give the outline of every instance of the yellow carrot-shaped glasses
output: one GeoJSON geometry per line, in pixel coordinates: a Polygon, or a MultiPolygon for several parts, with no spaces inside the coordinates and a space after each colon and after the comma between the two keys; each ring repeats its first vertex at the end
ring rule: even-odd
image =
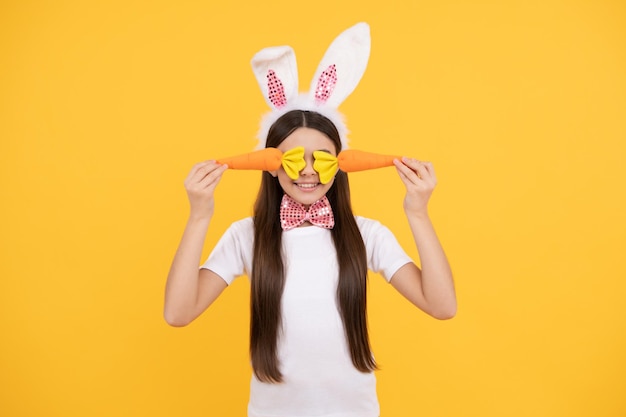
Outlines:
{"type": "MultiPolygon", "coordinates": [[[[379,154],[355,150],[344,150],[336,157],[326,151],[313,151],[314,162],[313,167],[319,175],[321,183],[325,184],[332,180],[338,169],[347,172],[354,172],[391,166],[393,166],[393,159],[401,159],[401,156],[379,154]]],[[[227,164],[231,169],[252,170],[263,170],[270,171],[279,169],[281,165],[289,177],[294,180],[299,178],[299,172],[307,165],[304,156],[304,147],[296,147],[283,153],[276,148],[268,148],[234,157],[220,159],[216,162],[227,164]]]]}
{"type": "Polygon", "coordinates": [[[299,179],[299,172],[306,167],[306,162],[304,156],[305,151],[304,147],[296,147],[285,152],[282,157],[282,164],[283,168],[288,176],[293,180],[299,179]]]}

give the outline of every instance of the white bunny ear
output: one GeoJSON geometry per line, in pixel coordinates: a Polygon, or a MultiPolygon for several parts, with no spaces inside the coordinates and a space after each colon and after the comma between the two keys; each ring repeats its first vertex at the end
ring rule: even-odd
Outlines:
{"type": "Polygon", "coordinates": [[[370,32],[368,23],[361,22],[342,32],[330,45],[318,67],[310,87],[309,95],[319,105],[326,105],[336,109],[352,92],[358,84],[362,77],[368,62],[370,51],[370,32]]]}
{"type": "Polygon", "coordinates": [[[260,87],[266,101],[271,108],[279,109],[293,101],[298,94],[298,75],[295,54],[292,48],[288,46],[278,46],[265,48],[254,55],[251,61],[252,68],[260,87]]]}
{"type": "Polygon", "coordinates": [[[298,76],[294,50],[288,46],[269,47],[262,50],[253,57],[251,62],[253,71],[266,101],[272,110],[262,117],[260,129],[258,133],[259,142],[257,149],[265,148],[268,133],[271,127],[281,116],[291,110],[304,110],[317,112],[330,120],[337,127],[343,150],[348,147],[347,130],[343,117],[337,108],[352,92],[362,77],[368,62],[370,51],[370,35],[369,26],[365,23],[359,23],[340,34],[330,45],[318,67],[308,94],[298,94],[298,76]]]}

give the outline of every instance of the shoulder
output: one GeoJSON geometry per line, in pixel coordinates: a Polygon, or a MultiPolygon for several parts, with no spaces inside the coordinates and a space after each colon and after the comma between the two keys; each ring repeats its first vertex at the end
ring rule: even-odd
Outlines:
{"type": "Polygon", "coordinates": [[[380,273],[388,282],[399,267],[411,261],[411,258],[407,255],[390,229],[379,221],[371,219],[355,216],[366,250],[368,261],[368,268],[372,271],[380,273]]]}
{"type": "Polygon", "coordinates": [[[245,229],[249,229],[254,227],[253,221],[253,217],[247,217],[236,221],[232,223],[230,227],[232,228],[245,229]]]}
{"type": "Polygon", "coordinates": [[[381,242],[386,243],[396,239],[392,231],[386,226],[379,221],[373,219],[355,216],[355,219],[360,232],[366,246],[373,244],[376,242],[381,243],[381,242]]]}
{"type": "Polygon", "coordinates": [[[234,222],[233,222],[226,231],[225,234],[240,236],[244,238],[253,237],[254,235],[254,225],[252,217],[247,217],[234,222]]]}
{"type": "Polygon", "coordinates": [[[361,233],[364,237],[367,235],[378,232],[378,231],[387,229],[381,222],[376,220],[359,216],[355,216],[356,223],[361,233]]]}

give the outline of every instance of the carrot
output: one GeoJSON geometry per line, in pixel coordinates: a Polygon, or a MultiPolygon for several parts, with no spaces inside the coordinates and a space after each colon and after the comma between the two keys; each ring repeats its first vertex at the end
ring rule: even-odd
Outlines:
{"type": "Polygon", "coordinates": [[[402,156],[385,155],[350,149],[339,152],[338,158],[338,165],[341,170],[345,172],[353,172],[379,168],[393,166],[393,160],[396,159],[400,160],[402,156]]]}
{"type": "Polygon", "coordinates": [[[217,160],[218,163],[227,164],[228,168],[240,170],[263,170],[267,171],[276,170],[280,168],[282,160],[282,152],[276,148],[264,148],[264,149],[244,154],[217,160]]]}

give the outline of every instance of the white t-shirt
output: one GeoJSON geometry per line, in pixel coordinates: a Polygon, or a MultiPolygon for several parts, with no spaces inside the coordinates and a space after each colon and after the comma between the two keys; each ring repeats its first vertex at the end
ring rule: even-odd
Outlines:
{"type": "MultiPolygon", "coordinates": [[[[375,375],[358,371],[353,365],[336,299],[338,268],[335,249],[330,230],[312,226],[296,228],[282,233],[286,279],[282,299],[282,330],[278,344],[278,356],[283,383],[275,384],[261,382],[253,375],[251,385],[248,417],[379,417],[375,375]]],[[[252,266],[254,230],[252,218],[247,218],[232,224],[222,237],[207,260],[201,267],[212,270],[229,284],[238,276],[250,274],[252,266]]],[[[357,216],[356,220],[366,247],[368,269],[381,274],[388,281],[400,267],[412,261],[400,246],[391,232],[379,222],[357,216]]]]}

